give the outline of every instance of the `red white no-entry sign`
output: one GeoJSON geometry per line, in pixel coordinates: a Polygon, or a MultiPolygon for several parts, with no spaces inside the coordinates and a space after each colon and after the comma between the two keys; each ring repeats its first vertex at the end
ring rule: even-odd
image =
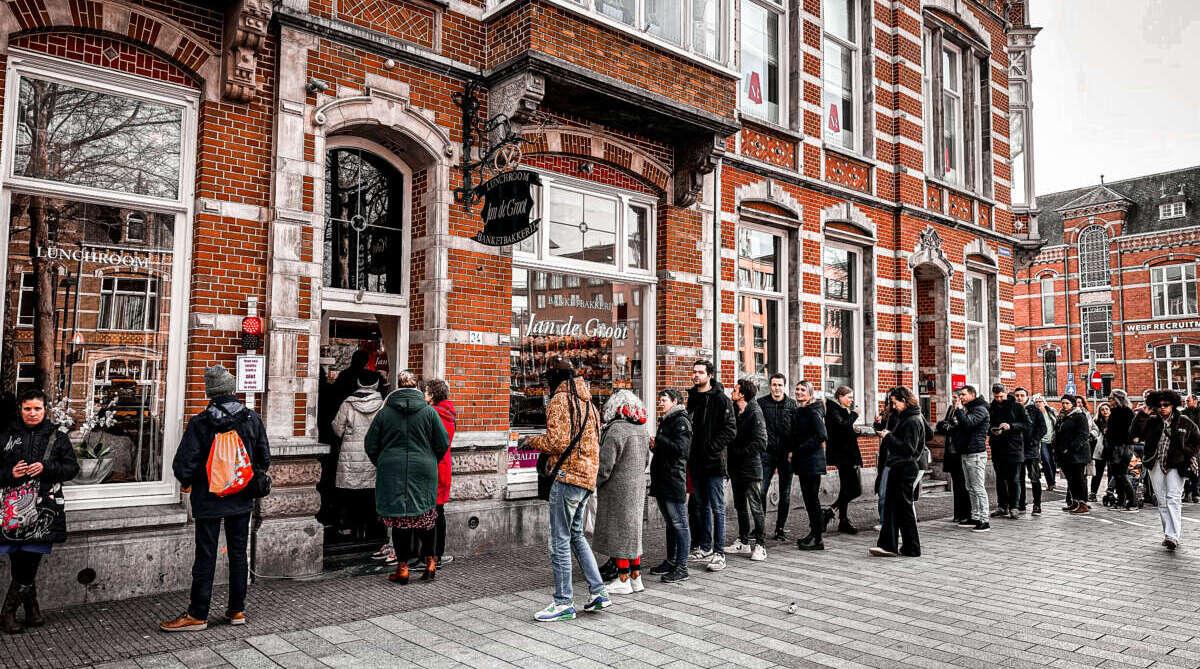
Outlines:
{"type": "Polygon", "coordinates": [[[1089,380],[1090,388],[1097,391],[1102,389],[1102,379],[1101,374],[1097,371],[1093,370],[1089,376],[1089,380]]]}

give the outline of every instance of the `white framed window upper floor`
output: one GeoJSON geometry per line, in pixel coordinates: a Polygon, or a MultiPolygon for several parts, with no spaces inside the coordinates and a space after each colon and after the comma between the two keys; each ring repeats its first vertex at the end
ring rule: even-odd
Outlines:
{"type": "Polygon", "coordinates": [[[985,196],[990,196],[992,187],[991,106],[990,59],[987,51],[975,40],[960,34],[943,23],[926,16],[926,25],[922,34],[922,70],[924,138],[926,170],[929,176],[985,196]]]}
{"type": "Polygon", "coordinates": [[[1150,271],[1152,307],[1153,317],[1172,317],[1197,315],[1197,287],[1195,262],[1152,267],[1150,271]]]}
{"type": "Polygon", "coordinates": [[[1163,204],[1159,205],[1159,220],[1168,220],[1186,217],[1186,201],[1178,201],[1171,203],[1163,204]]]}
{"type": "Polygon", "coordinates": [[[858,0],[825,0],[824,7],[824,32],[822,44],[823,116],[823,140],[827,143],[854,152],[862,152],[863,130],[861,121],[863,116],[863,45],[862,16],[863,4],[858,0]]]}
{"type": "Polygon", "coordinates": [[[64,428],[81,457],[81,475],[65,487],[69,508],[101,508],[177,502],[179,491],[168,469],[182,430],[187,338],[186,322],[199,94],[195,89],[16,49],[8,53],[0,181],[0,268],[8,285],[20,285],[22,290],[0,296],[0,314],[6,299],[20,299],[20,306],[0,328],[0,337],[26,387],[39,384],[56,399],[51,416],[64,428]]]}
{"type": "Polygon", "coordinates": [[[773,0],[741,0],[740,35],[738,42],[740,50],[741,79],[739,100],[742,113],[778,125],[786,125],[787,75],[787,12],[785,7],[773,0]]]}

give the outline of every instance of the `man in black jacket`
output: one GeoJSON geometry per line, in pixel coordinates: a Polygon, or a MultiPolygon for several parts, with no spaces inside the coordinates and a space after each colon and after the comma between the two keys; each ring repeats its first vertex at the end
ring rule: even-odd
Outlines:
{"type": "Polygon", "coordinates": [[[738,538],[733,545],[725,548],[725,554],[748,554],[751,560],[758,561],[767,559],[764,541],[764,518],[761,482],[763,472],[761,458],[767,447],[767,430],[760,406],[755,400],[758,386],[749,379],[739,379],[733,389],[732,398],[736,412],[736,436],[729,448],[728,465],[738,523],[738,538]],[[749,526],[753,519],[753,531],[749,526]]]}
{"type": "Polygon", "coordinates": [[[988,516],[989,507],[984,472],[987,460],[986,443],[990,420],[987,402],[979,397],[975,387],[967,385],[959,389],[955,395],[955,400],[950,412],[942,427],[951,439],[953,447],[962,459],[967,491],[971,502],[971,519],[959,523],[959,527],[966,527],[978,532],[991,531],[988,516]]]}
{"type": "Polygon", "coordinates": [[[763,456],[762,488],[765,508],[765,501],[772,477],[778,470],[778,503],[774,539],[785,542],[790,536],[785,528],[789,513],[792,484],[792,470],[789,462],[792,422],[797,406],[795,401],[786,394],[787,384],[784,374],[776,373],[770,377],[770,394],[757,399],[767,427],[767,451],[763,456]]]}
{"type": "Polygon", "coordinates": [[[736,424],[733,404],[721,385],[714,377],[714,368],[711,362],[699,359],[693,366],[693,386],[688,392],[687,408],[693,427],[693,437],[689,460],[689,470],[692,478],[699,517],[695,533],[698,537],[698,547],[691,553],[691,558],[707,562],[708,571],[719,571],[725,568],[724,539],[726,516],[725,483],[727,472],[727,450],[736,435],[736,424]]]}
{"type": "Polygon", "coordinates": [[[1181,500],[1185,473],[1189,471],[1193,459],[1200,451],[1200,428],[1179,411],[1182,401],[1178,393],[1170,389],[1150,393],[1143,412],[1150,417],[1136,426],[1134,435],[1141,438],[1144,444],[1143,462],[1147,467],[1155,490],[1164,536],[1162,545],[1173,552],[1181,539],[1181,500]]]}
{"type": "Polygon", "coordinates": [[[173,461],[173,472],[184,493],[189,493],[196,534],[195,558],[192,573],[191,602],[187,611],[173,620],[162,623],[160,629],[167,632],[206,630],[220,530],[224,524],[229,564],[229,582],[228,605],[223,619],[230,625],[246,624],[244,613],[248,574],[247,549],[250,519],[254,503],[251,486],[222,497],[210,492],[207,461],[217,435],[235,432],[250,458],[256,477],[270,467],[270,452],[265,428],[258,414],[241,404],[235,396],[235,379],[221,364],[207,369],[204,378],[209,405],[190,420],[173,461]]]}
{"type": "Polygon", "coordinates": [[[819,500],[820,482],[827,469],[824,445],[827,440],[827,434],[824,417],[822,413],[823,403],[813,397],[812,383],[802,380],[796,385],[795,396],[798,407],[793,416],[791,466],[799,481],[802,496],[809,521],[809,534],[797,541],[799,550],[824,550],[822,535],[824,524],[824,514],[819,500]]]}
{"type": "Polygon", "coordinates": [[[1026,512],[1026,480],[1033,491],[1033,507],[1031,515],[1039,517],[1042,513],[1041,503],[1042,499],[1041,476],[1042,448],[1043,441],[1050,442],[1046,438],[1049,424],[1044,413],[1032,402],[1028,402],[1028,392],[1023,388],[1018,387],[1013,394],[1017,401],[1023,405],[1030,420],[1030,429],[1023,439],[1024,447],[1024,457],[1018,489],[1018,510],[1022,513],[1026,512]]]}
{"type": "Polygon", "coordinates": [[[1017,519],[1019,500],[1018,489],[1021,485],[1022,467],[1025,460],[1024,441],[1030,431],[1030,421],[1023,405],[1010,395],[1004,385],[997,383],[992,386],[993,400],[989,407],[991,452],[997,481],[997,509],[990,516],[1017,519]]]}

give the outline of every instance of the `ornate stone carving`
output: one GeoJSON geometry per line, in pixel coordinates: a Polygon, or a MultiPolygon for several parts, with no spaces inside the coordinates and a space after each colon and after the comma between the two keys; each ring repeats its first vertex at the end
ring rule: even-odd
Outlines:
{"type": "Polygon", "coordinates": [[[908,262],[910,268],[915,268],[923,264],[931,264],[939,268],[947,278],[953,275],[953,267],[942,248],[942,239],[933,226],[927,226],[919,235],[916,247],[908,262]]]}
{"type": "Polygon", "coordinates": [[[495,477],[475,476],[453,479],[451,485],[451,500],[468,500],[487,499],[492,498],[498,488],[495,477]]]}
{"type": "Polygon", "coordinates": [[[501,451],[494,451],[490,452],[477,452],[452,455],[452,470],[454,474],[467,473],[495,473],[499,471],[500,463],[499,458],[501,451]]]}
{"type": "Polygon", "coordinates": [[[224,76],[223,95],[226,100],[239,103],[250,103],[257,93],[257,60],[268,34],[268,27],[273,10],[272,0],[236,0],[226,11],[226,22],[224,40],[224,76]]]}
{"type": "Polygon", "coordinates": [[[314,459],[283,460],[276,462],[274,457],[270,471],[274,487],[278,489],[285,486],[303,486],[316,484],[320,478],[321,472],[321,464],[314,459]]]}
{"type": "Polygon", "coordinates": [[[716,160],[725,153],[725,142],[721,136],[715,134],[693,139],[676,146],[675,155],[674,190],[674,201],[677,206],[688,207],[697,201],[703,186],[703,177],[715,169],[716,160]]]}
{"type": "Polygon", "coordinates": [[[519,131],[522,124],[531,123],[545,94],[545,79],[542,75],[527,71],[521,71],[492,86],[488,91],[489,109],[489,118],[503,113],[515,126],[515,130],[519,131]]]}

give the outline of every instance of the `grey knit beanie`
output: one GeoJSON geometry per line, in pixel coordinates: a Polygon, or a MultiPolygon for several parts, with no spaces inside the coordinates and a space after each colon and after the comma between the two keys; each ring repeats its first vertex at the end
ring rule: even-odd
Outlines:
{"type": "Polygon", "coordinates": [[[220,396],[234,394],[236,387],[236,381],[234,376],[221,364],[217,364],[207,369],[204,376],[205,382],[205,390],[206,396],[210,399],[220,396]]]}

